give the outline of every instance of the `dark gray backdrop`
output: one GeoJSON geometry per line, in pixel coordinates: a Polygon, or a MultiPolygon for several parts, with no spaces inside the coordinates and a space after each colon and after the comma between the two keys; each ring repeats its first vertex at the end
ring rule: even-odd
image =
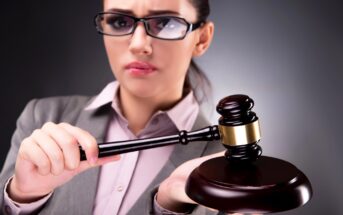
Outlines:
{"type": "MultiPolygon", "coordinates": [[[[216,25],[216,33],[213,45],[205,56],[197,60],[207,73],[213,84],[215,102],[224,96],[236,93],[244,93],[249,95],[256,101],[255,111],[260,117],[263,138],[261,142],[265,155],[273,156],[290,161],[307,174],[311,181],[314,189],[314,196],[310,203],[301,208],[279,214],[343,214],[343,183],[342,136],[342,102],[343,39],[343,4],[339,1],[315,0],[309,1],[287,0],[282,1],[270,0],[250,1],[212,0],[212,19],[216,25]]],[[[85,94],[91,95],[100,91],[105,84],[113,79],[107,61],[101,38],[94,30],[92,20],[95,13],[101,10],[100,2],[91,0],[57,1],[46,1],[7,1],[2,3],[1,24],[1,68],[1,110],[2,114],[0,138],[1,146],[0,162],[2,167],[9,146],[16,119],[25,105],[30,99],[56,95],[85,94]]],[[[217,115],[207,108],[213,123],[217,122],[217,115]]]]}

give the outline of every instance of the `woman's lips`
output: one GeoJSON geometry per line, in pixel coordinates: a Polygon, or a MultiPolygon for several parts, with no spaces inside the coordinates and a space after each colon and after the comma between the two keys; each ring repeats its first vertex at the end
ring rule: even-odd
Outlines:
{"type": "Polygon", "coordinates": [[[131,75],[136,76],[143,76],[148,75],[156,71],[156,67],[146,62],[139,62],[138,61],[130,63],[125,66],[126,71],[128,71],[131,75]]]}

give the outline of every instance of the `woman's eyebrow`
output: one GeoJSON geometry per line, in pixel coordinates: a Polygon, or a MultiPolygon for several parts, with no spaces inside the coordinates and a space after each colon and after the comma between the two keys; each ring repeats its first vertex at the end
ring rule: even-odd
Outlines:
{"type": "Polygon", "coordinates": [[[170,10],[149,10],[148,14],[149,16],[154,15],[166,15],[164,14],[173,15],[180,15],[178,12],[170,10]]]}
{"type": "MultiPolygon", "coordinates": [[[[164,15],[181,15],[178,12],[170,10],[149,10],[147,15],[145,16],[149,16],[164,15]]],[[[135,16],[135,13],[131,10],[115,8],[111,8],[106,11],[111,12],[117,12],[126,14],[135,16]]]]}
{"type": "Polygon", "coordinates": [[[126,14],[130,15],[134,15],[134,14],[131,10],[121,9],[115,8],[111,8],[106,11],[111,12],[117,12],[126,14]]]}

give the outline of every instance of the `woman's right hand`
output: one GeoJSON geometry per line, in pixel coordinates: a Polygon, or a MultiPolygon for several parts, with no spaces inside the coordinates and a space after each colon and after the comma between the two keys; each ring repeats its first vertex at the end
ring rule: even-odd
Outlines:
{"type": "Polygon", "coordinates": [[[27,203],[38,200],[50,193],[56,188],[64,184],[81,172],[94,166],[103,165],[105,163],[121,159],[119,155],[112,156],[98,159],[98,149],[96,141],[94,137],[86,131],[66,123],[55,124],[47,121],[41,129],[37,129],[28,137],[23,140],[19,150],[16,162],[14,175],[8,187],[7,191],[10,197],[15,201],[21,203],[27,203]],[[86,152],[87,161],[80,161],[80,154],[79,145],[86,152]]]}

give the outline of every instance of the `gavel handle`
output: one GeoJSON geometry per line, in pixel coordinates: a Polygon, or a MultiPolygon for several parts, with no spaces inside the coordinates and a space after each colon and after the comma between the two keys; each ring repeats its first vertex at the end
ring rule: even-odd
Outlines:
{"type": "MultiPolygon", "coordinates": [[[[188,144],[189,142],[200,141],[208,141],[219,140],[220,138],[219,130],[217,125],[213,125],[215,126],[210,126],[194,131],[189,132],[185,131],[181,131],[177,134],[173,135],[157,137],[132,140],[120,141],[104,143],[99,143],[98,145],[99,149],[99,153],[98,157],[104,157],[119,154],[141,150],[159,147],[181,143],[179,144],[188,144]]],[[[80,146],[80,157],[81,161],[86,160],[86,156],[84,151],[80,146]]]]}

